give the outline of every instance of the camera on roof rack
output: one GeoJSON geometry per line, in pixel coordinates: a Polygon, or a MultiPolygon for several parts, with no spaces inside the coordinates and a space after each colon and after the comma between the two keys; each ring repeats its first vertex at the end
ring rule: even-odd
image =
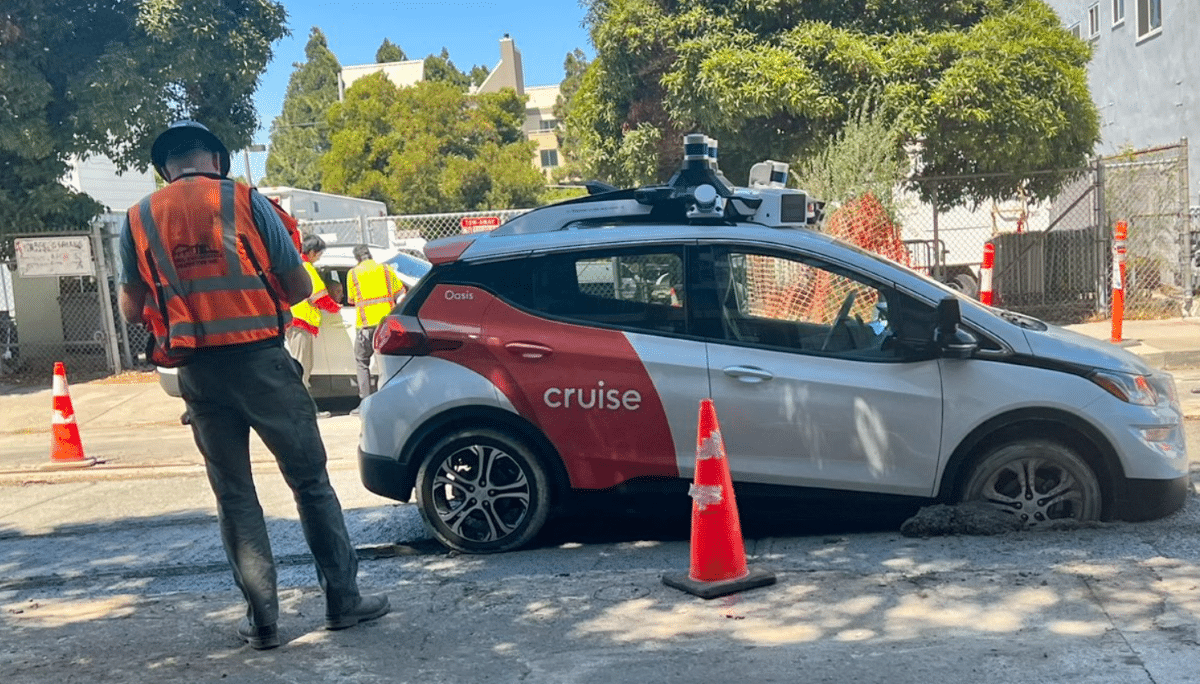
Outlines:
{"type": "Polygon", "coordinates": [[[683,221],[720,224],[751,222],[771,227],[796,228],[813,226],[822,219],[824,203],[813,199],[805,191],[785,188],[789,169],[787,163],[770,160],[754,165],[747,188],[734,186],[719,169],[719,142],[702,134],[684,135],[683,164],[666,184],[625,190],[597,185],[591,194],[543,207],[511,219],[492,231],[493,236],[548,232],[612,221],[650,221],[660,223],[677,223],[683,221]]]}
{"type": "Polygon", "coordinates": [[[789,167],[787,163],[769,160],[753,165],[747,188],[739,188],[732,185],[719,169],[717,141],[702,134],[689,134],[684,136],[683,164],[665,187],[643,189],[638,196],[639,201],[654,203],[667,198],[683,201],[689,220],[750,221],[776,227],[801,227],[814,225],[822,219],[824,203],[811,198],[805,191],[786,188],[789,167]]]}

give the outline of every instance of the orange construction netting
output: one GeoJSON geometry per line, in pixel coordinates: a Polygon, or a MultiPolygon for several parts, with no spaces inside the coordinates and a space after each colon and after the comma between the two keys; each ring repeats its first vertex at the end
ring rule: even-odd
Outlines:
{"type": "MultiPolygon", "coordinates": [[[[831,325],[848,297],[853,292],[850,313],[868,320],[878,300],[878,292],[852,279],[798,262],[751,254],[747,266],[748,314],[782,320],[801,320],[831,325]]],[[[829,216],[824,225],[824,232],[866,250],[905,265],[910,265],[910,259],[897,227],[889,218],[883,206],[873,194],[867,193],[843,204],[829,216]]]]}

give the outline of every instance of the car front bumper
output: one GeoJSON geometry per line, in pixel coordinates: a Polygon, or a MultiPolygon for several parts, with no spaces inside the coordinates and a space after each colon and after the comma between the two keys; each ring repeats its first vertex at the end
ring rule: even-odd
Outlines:
{"type": "Polygon", "coordinates": [[[1174,479],[1124,479],[1114,497],[1114,508],[1110,517],[1117,520],[1136,522],[1160,518],[1176,511],[1183,506],[1191,490],[1191,476],[1186,474],[1174,479]]]}

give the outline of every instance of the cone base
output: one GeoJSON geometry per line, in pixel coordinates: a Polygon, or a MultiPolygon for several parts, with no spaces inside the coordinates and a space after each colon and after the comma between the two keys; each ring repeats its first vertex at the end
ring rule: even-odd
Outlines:
{"type": "Polygon", "coordinates": [[[42,466],[41,469],[46,470],[52,470],[89,467],[95,465],[98,460],[91,458],[85,458],[77,460],[53,460],[49,463],[42,466]]]}
{"type": "Polygon", "coordinates": [[[669,573],[662,576],[662,582],[668,586],[705,599],[710,599],[755,588],[771,585],[776,582],[775,574],[762,568],[749,567],[749,573],[744,577],[730,580],[712,581],[699,581],[691,579],[687,573],[669,573]]]}

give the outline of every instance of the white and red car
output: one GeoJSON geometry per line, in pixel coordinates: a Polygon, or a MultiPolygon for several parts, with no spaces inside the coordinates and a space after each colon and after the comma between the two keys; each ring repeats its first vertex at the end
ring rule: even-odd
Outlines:
{"type": "Polygon", "coordinates": [[[810,229],[804,194],[776,187],[732,188],[697,170],[665,187],[611,192],[536,209],[488,233],[445,238],[426,246],[433,270],[379,328],[375,342],[382,367],[380,390],[363,402],[359,455],[362,480],[369,490],[404,502],[414,495],[428,529],[446,546],[470,553],[517,549],[535,537],[551,513],[577,490],[606,490],[633,482],[689,479],[694,471],[698,402],[710,396],[716,404],[734,482],[945,501],[986,500],[1030,526],[1060,518],[1140,520],[1164,515],[1181,507],[1189,484],[1182,415],[1171,379],[1122,349],[1017,314],[981,305],[921,274],[810,229]]]}

